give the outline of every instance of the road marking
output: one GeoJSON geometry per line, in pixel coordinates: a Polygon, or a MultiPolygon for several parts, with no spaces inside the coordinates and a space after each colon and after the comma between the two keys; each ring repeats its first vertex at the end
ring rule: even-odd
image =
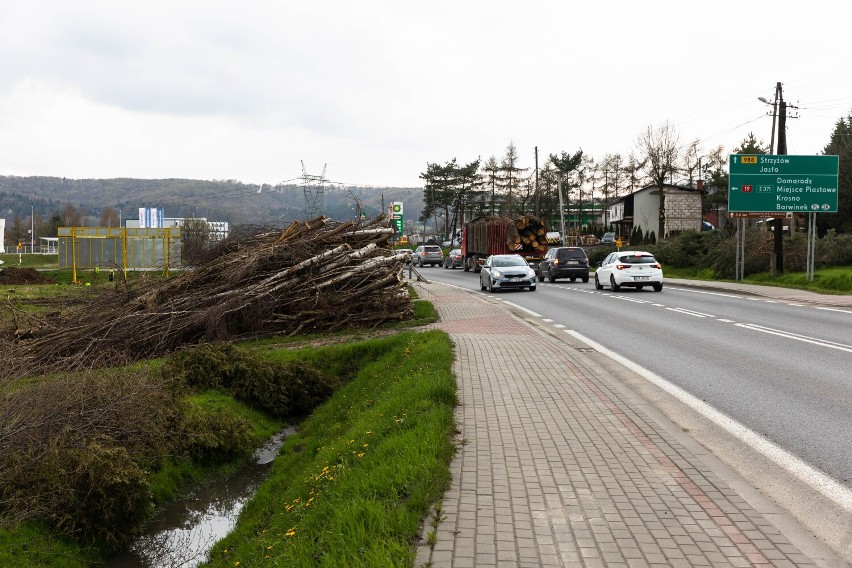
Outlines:
{"type": "Polygon", "coordinates": [[[534,317],[539,318],[543,318],[542,314],[538,314],[538,313],[528,309],[515,303],[504,300],[501,300],[506,304],[518,309],[534,317]]]}
{"type": "Polygon", "coordinates": [[[552,323],[553,321],[555,321],[549,318],[545,318],[542,320],[543,322],[552,323]]]}
{"type": "Polygon", "coordinates": [[[668,310],[689,315],[696,317],[704,318],[707,317],[714,318],[716,317],[710,314],[705,314],[700,312],[689,310],[682,308],[665,308],[668,310]]]}
{"type": "Polygon", "coordinates": [[[843,313],[848,313],[852,314],[852,310],[848,310],[836,308],[820,307],[815,308],[817,309],[829,311],[833,311],[843,313]]]}
{"type": "Polygon", "coordinates": [[[735,320],[723,319],[719,318],[717,321],[725,323],[735,323],[735,320]]]}
{"type": "Polygon", "coordinates": [[[811,337],[807,336],[766,327],[755,324],[735,324],[736,326],[778,336],[835,349],[852,353],[852,345],[848,345],[811,337]]]}
{"type": "Polygon", "coordinates": [[[702,290],[697,290],[686,288],[673,287],[669,287],[670,290],[684,291],[693,293],[711,295],[724,297],[735,298],[739,299],[744,297],[742,295],[728,294],[730,293],[713,292],[702,290]]]}
{"type": "Polygon", "coordinates": [[[560,329],[565,327],[565,325],[561,324],[554,324],[554,327],[559,328],[560,328],[560,329]]]}
{"type": "Polygon", "coordinates": [[[821,493],[830,500],[852,513],[852,491],[821,471],[809,465],[743,425],[682,389],[643,367],[573,330],[564,330],[565,332],[626,367],[673,396],[745,443],[821,493]]]}

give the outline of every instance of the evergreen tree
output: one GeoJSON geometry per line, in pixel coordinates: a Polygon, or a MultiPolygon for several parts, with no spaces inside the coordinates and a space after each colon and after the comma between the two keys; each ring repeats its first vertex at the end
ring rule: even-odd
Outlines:
{"type": "Polygon", "coordinates": [[[819,234],[824,235],[830,228],[840,233],[852,234],[852,113],[846,117],[838,120],[832,133],[830,141],[824,149],[823,155],[839,155],[838,200],[838,213],[820,213],[816,215],[816,221],[819,234]]]}

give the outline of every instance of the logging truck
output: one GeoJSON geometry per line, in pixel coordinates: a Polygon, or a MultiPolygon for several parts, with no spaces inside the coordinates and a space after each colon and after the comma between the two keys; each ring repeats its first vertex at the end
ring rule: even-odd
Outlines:
{"type": "Polygon", "coordinates": [[[480,272],[482,265],[487,257],[494,254],[508,254],[517,253],[524,257],[534,269],[548,250],[546,227],[542,221],[534,217],[524,216],[513,218],[491,216],[476,218],[464,224],[462,228],[461,247],[464,271],[480,272]]]}

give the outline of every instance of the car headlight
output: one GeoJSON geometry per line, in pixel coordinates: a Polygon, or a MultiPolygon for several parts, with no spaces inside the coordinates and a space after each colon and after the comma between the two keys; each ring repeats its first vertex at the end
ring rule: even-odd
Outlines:
{"type": "Polygon", "coordinates": [[[535,272],[531,269],[527,269],[527,277],[531,277],[530,278],[535,276],[535,272]]]}
{"type": "Polygon", "coordinates": [[[497,270],[492,270],[492,276],[497,277],[502,277],[502,275],[501,271],[497,270]]]}

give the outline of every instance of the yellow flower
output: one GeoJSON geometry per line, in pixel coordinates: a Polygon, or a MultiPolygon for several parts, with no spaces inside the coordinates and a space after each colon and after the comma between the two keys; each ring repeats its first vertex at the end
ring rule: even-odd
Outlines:
{"type": "Polygon", "coordinates": [[[296,532],[295,529],[295,527],[294,527],[290,529],[285,534],[285,536],[290,537],[294,536],[296,532]]]}
{"type": "Polygon", "coordinates": [[[234,563],[234,566],[237,567],[241,565],[242,564],[238,561],[234,563]]]}
{"type": "Polygon", "coordinates": [[[369,445],[365,443],[363,446],[365,448],[369,447],[367,446],[369,445]]]}

